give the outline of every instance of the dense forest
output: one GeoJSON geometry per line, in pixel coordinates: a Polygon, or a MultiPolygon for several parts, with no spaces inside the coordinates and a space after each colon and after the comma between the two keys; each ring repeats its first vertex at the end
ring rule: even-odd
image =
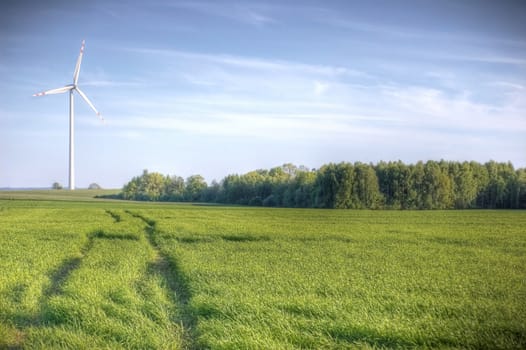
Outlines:
{"type": "Polygon", "coordinates": [[[482,164],[475,162],[454,162],[441,160],[422,162],[407,165],[400,161],[394,162],[380,162],[376,164],[350,163],[327,164],[318,169],[309,169],[305,167],[287,164],[267,170],[257,170],[241,175],[229,175],[219,182],[213,181],[209,186],[201,175],[194,175],[184,179],[178,176],[166,176],[159,173],[144,171],[142,175],[135,177],[123,187],[119,197],[124,199],[152,201],[192,201],[259,206],[318,208],[375,209],[428,209],[513,208],[526,209],[526,169],[515,169],[511,163],[500,163],[492,161],[482,164]]]}

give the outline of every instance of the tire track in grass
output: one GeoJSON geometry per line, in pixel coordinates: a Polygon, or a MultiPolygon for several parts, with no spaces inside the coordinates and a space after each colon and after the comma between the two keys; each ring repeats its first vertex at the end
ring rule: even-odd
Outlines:
{"type": "MultiPolygon", "coordinates": [[[[83,259],[93,247],[97,232],[93,232],[88,235],[88,241],[80,248],[80,252],[77,256],[65,258],[58,267],[53,270],[49,275],[50,284],[43,289],[38,301],[39,311],[30,318],[23,320],[18,320],[19,326],[28,327],[41,327],[49,321],[48,308],[49,302],[53,296],[61,295],[63,285],[75,270],[79,269],[83,259]]],[[[9,349],[23,349],[26,333],[22,330],[19,345],[13,347],[9,347],[9,349]]]]}
{"type": "Polygon", "coordinates": [[[109,210],[105,210],[106,213],[112,217],[115,223],[121,222],[121,216],[117,213],[113,211],[109,210]]]}
{"type": "MultiPolygon", "coordinates": [[[[44,305],[46,300],[53,296],[61,293],[61,287],[74,270],[78,269],[83,259],[93,247],[95,238],[103,238],[104,234],[103,230],[97,230],[92,232],[88,236],[88,240],[80,250],[80,255],[75,257],[71,257],[64,260],[51,274],[50,278],[51,282],[50,286],[43,290],[40,305],[44,305]]],[[[121,220],[120,215],[109,210],[105,210],[106,214],[112,217],[115,223],[120,222],[121,220]]]]}
{"type": "MultiPolygon", "coordinates": [[[[76,256],[67,257],[61,261],[61,263],[47,274],[50,282],[48,286],[43,287],[37,302],[37,311],[30,314],[16,314],[9,317],[14,321],[12,325],[8,325],[10,333],[6,334],[14,339],[0,339],[0,349],[10,349],[12,350],[25,348],[24,342],[27,340],[26,328],[31,327],[41,327],[48,321],[47,316],[47,310],[51,297],[62,294],[62,286],[75,270],[79,269],[82,261],[94,245],[94,241],[99,231],[94,231],[87,235],[87,242],[81,246],[76,256]]],[[[26,288],[24,285],[20,284],[13,289],[14,294],[14,298],[21,298],[26,288]]],[[[0,338],[5,335],[0,328],[0,338]]],[[[1,323],[0,326],[5,326],[1,323]]]]}
{"type": "MultiPolygon", "coordinates": [[[[72,335],[71,339],[84,336],[91,337],[95,348],[115,348],[117,344],[123,344],[123,348],[180,349],[182,335],[181,326],[174,322],[176,305],[170,297],[162,274],[152,268],[156,253],[149,243],[145,234],[143,221],[120,210],[107,212],[100,229],[90,233],[93,246],[79,264],[79,268],[63,279],[62,293],[58,288],[59,293],[50,297],[43,306],[42,325],[44,341],[34,337],[30,340],[35,344],[43,342],[51,348],[58,344],[54,337],[49,335],[57,332],[60,340],[64,329],[72,335]],[[113,223],[109,223],[108,217],[113,218],[113,223]]],[[[69,339],[64,339],[70,348],[74,348],[69,339]]]]}
{"type": "Polygon", "coordinates": [[[81,263],[84,258],[93,247],[94,241],[98,232],[93,232],[88,236],[88,240],[80,250],[80,255],[75,257],[71,257],[67,258],[52,272],[50,277],[51,283],[47,288],[45,288],[42,294],[42,302],[39,304],[43,305],[45,301],[54,295],[57,295],[61,293],[61,289],[63,284],[74,271],[79,268],[81,263]]]}
{"type": "MultiPolygon", "coordinates": [[[[87,236],[88,240],[80,249],[78,256],[70,257],[65,258],[58,266],[49,273],[50,284],[42,289],[42,291],[37,303],[38,307],[38,311],[32,314],[20,315],[15,315],[11,317],[14,320],[17,327],[41,326],[45,321],[46,308],[48,304],[48,300],[54,296],[61,294],[63,284],[75,270],[79,268],[82,261],[93,245],[93,240],[95,237],[95,232],[87,236]]],[[[12,290],[14,298],[21,298],[21,296],[26,291],[24,285],[19,285],[12,290]]],[[[22,341],[25,335],[23,330],[20,330],[20,341],[22,341]]],[[[22,348],[22,342],[19,347],[16,346],[8,347],[10,349],[15,349],[22,348]]],[[[0,346],[0,350],[4,347],[0,346]]]]}
{"type": "MultiPolygon", "coordinates": [[[[50,285],[43,290],[39,301],[40,311],[33,320],[27,323],[37,326],[40,325],[46,321],[46,309],[50,299],[54,296],[61,294],[63,285],[75,270],[79,269],[83,260],[94,246],[95,239],[113,238],[114,239],[132,239],[129,237],[112,236],[107,234],[102,230],[96,230],[88,234],[88,241],[80,248],[80,252],[78,256],[65,258],[62,262],[50,275],[50,285]]],[[[122,221],[120,215],[109,210],[105,210],[106,214],[112,217],[115,223],[122,221]]]]}
{"type": "MultiPolygon", "coordinates": [[[[46,310],[50,299],[54,296],[62,293],[62,285],[75,270],[79,268],[83,258],[93,245],[93,235],[90,235],[88,241],[81,249],[81,255],[76,257],[71,257],[64,259],[60,265],[49,274],[50,284],[43,289],[37,303],[38,307],[38,311],[29,315],[13,315],[11,318],[14,322],[10,330],[14,335],[14,339],[10,340],[0,339],[0,349],[8,349],[12,350],[19,349],[24,349],[24,343],[26,336],[25,328],[30,327],[40,327],[47,322],[46,310]]],[[[20,288],[15,288],[16,293],[20,288]]],[[[3,332],[0,332],[1,337],[3,332]]]]}
{"type": "Polygon", "coordinates": [[[163,278],[170,291],[169,295],[171,300],[177,307],[179,318],[172,321],[181,325],[183,332],[183,345],[185,349],[198,349],[196,340],[197,338],[196,330],[197,320],[190,308],[189,302],[191,297],[190,289],[184,275],[175,261],[162,252],[154,237],[157,232],[156,222],[138,213],[127,210],[125,212],[133,217],[141,219],[146,225],[144,230],[147,240],[156,253],[156,258],[150,267],[155,271],[163,278]]]}
{"type": "MultiPolygon", "coordinates": [[[[154,253],[154,259],[148,262],[146,275],[156,275],[162,282],[164,288],[168,287],[171,291],[166,290],[167,302],[171,303],[176,310],[180,313],[173,291],[174,284],[168,262],[159,254],[159,250],[153,244],[153,232],[149,232],[153,226],[148,225],[144,227],[142,218],[135,217],[136,232],[119,229],[114,230],[108,226],[89,232],[85,237],[83,242],[79,242],[78,248],[62,259],[58,265],[47,273],[48,282],[41,290],[35,312],[18,320],[17,327],[9,330],[9,334],[17,337],[4,342],[0,339],[0,348],[21,349],[27,346],[31,347],[32,341],[41,341],[34,337],[38,329],[46,329],[51,330],[56,327],[67,326],[69,321],[64,321],[62,311],[72,311],[58,307],[63,305],[57,302],[64,298],[68,299],[70,292],[69,281],[75,278],[76,271],[84,269],[84,264],[89,264],[88,260],[92,258],[92,254],[97,254],[101,240],[118,241],[136,241],[142,248],[154,253]],[[33,328],[32,338],[27,338],[26,328],[33,328]],[[27,339],[29,343],[25,344],[27,339]]],[[[113,225],[120,225],[122,220],[128,222],[124,217],[127,213],[106,210],[105,213],[113,219],[113,225]]],[[[169,319],[176,328],[180,327],[186,333],[186,328],[175,313],[172,313],[169,319]]],[[[193,348],[190,342],[185,339],[184,348],[193,348]]],[[[3,334],[0,328],[0,338],[3,334]]]]}

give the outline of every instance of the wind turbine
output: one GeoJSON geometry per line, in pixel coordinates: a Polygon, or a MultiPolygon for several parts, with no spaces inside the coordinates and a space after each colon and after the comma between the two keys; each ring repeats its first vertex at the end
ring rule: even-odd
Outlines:
{"type": "Polygon", "coordinates": [[[73,92],[76,91],[95,112],[103,122],[104,120],[100,114],[88,98],[77,85],[79,76],[80,68],[85,46],[85,40],[83,40],[81,46],[79,55],[76,64],[73,77],[73,83],[60,88],[53,89],[34,94],[33,96],[42,96],[46,95],[64,93],[69,91],[69,164],[69,190],[75,190],[74,155],[74,96],[73,92]]]}

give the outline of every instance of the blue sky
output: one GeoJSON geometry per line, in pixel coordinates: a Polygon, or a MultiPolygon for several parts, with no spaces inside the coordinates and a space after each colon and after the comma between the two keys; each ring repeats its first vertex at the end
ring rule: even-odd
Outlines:
{"type": "Polygon", "coordinates": [[[104,125],[81,99],[76,97],[76,184],[81,188],[95,181],[105,188],[118,188],[144,169],[184,177],[200,173],[209,181],[237,173],[289,163],[316,168],[328,162],[398,160],[410,163],[427,159],[441,160],[510,161],[518,168],[526,165],[526,1],[445,0],[441,1],[175,1],[7,1],[0,4],[0,187],[46,187],[57,181],[67,186],[68,166],[68,94],[32,97],[33,93],[70,84],[81,41],[87,41],[78,83],[107,121],[104,125]]]}

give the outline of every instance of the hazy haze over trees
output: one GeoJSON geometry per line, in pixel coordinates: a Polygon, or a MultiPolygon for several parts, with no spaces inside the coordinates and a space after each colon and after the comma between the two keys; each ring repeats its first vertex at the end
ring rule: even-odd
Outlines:
{"type": "Polygon", "coordinates": [[[209,186],[201,175],[192,175],[185,180],[178,176],[170,176],[144,170],[142,175],[134,178],[124,186],[120,196],[124,199],[156,201],[196,201],[258,206],[354,209],[415,209],[526,208],[526,169],[515,170],[511,163],[499,163],[492,161],[482,164],[475,162],[454,162],[441,160],[406,164],[400,161],[373,164],[341,162],[327,164],[318,169],[309,169],[303,166],[298,167],[289,163],[269,170],[259,169],[242,175],[234,174],[229,175],[219,182],[213,181],[209,186]]]}

